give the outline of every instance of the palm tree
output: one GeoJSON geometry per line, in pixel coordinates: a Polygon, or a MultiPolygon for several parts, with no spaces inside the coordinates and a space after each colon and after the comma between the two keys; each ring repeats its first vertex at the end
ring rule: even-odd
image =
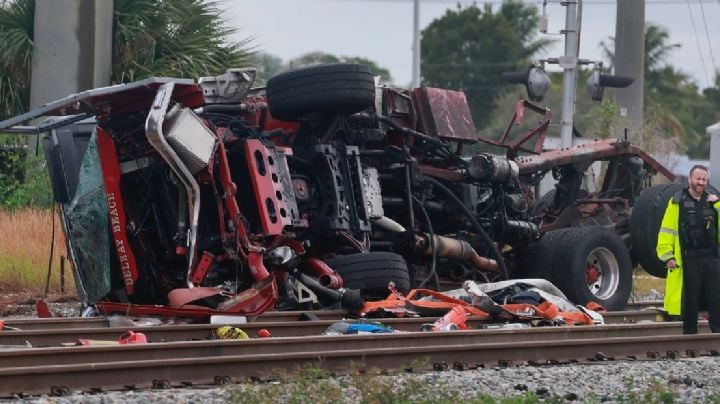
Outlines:
{"type": "MultiPolygon", "coordinates": [[[[644,77],[646,89],[651,91],[655,91],[663,87],[663,81],[669,78],[668,75],[674,76],[671,81],[678,82],[685,82],[689,80],[689,76],[684,73],[677,70],[667,64],[667,59],[674,50],[683,46],[678,43],[668,43],[670,39],[669,32],[664,27],[651,23],[646,23],[644,42],[644,77]],[[669,67],[671,71],[667,71],[669,67]]],[[[614,49],[615,41],[615,37],[609,37],[610,43],[602,42],[600,45],[606,58],[610,61],[610,66],[614,67],[615,55],[614,49]]]]}
{"type": "MultiPolygon", "coordinates": [[[[112,83],[128,82],[154,76],[194,78],[222,73],[226,68],[242,66],[252,54],[248,39],[238,42],[230,42],[230,36],[236,32],[222,18],[223,14],[216,1],[190,0],[114,0],[112,59],[112,83]]],[[[31,78],[35,0],[0,0],[0,121],[28,110],[31,78]]],[[[32,184],[47,183],[47,173],[36,168],[24,170],[26,155],[24,149],[18,147],[9,158],[0,155],[0,207],[10,207],[30,203],[26,194],[32,190],[32,184]],[[26,172],[25,183],[14,175],[26,172]],[[31,178],[36,175],[43,181],[35,181],[31,178]]],[[[19,137],[0,134],[0,144],[23,142],[19,137]]],[[[44,187],[48,193],[49,187],[44,187]]]]}
{"type": "Polygon", "coordinates": [[[13,1],[5,1],[0,4],[0,120],[23,112],[27,109],[29,101],[30,78],[33,48],[33,29],[35,4],[34,0],[17,0],[13,1]]]}
{"type": "Polygon", "coordinates": [[[196,78],[202,76],[219,74],[229,67],[238,67],[247,63],[252,51],[250,44],[251,38],[233,43],[227,41],[237,31],[223,21],[223,12],[216,1],[192,0],[115,0],[114,7],[113,46],[113,64],[112,81],[116,83],[133,81],[152,76],[163,76],[196,78]]]}
{"type": "MultiPolygon", "coordinates": [[[[682,45],[678,43],[670,43],[670,33],[663,27],[648,22],[645,32],[644,80],[645,84],[644,98],[646,126],[650,127],[655,137],[660,134],[669,139],[674,139],[687,148],[687,153],[693,158],[706,158],[709,148],[709,139],[705,134],[705,127],[716,118],[712,96],[714,88],[707,89],[701,95],[698,87],[687,74],[668,64],[667,59],[671,52],[682,45]]],[[[616,56],[611,46],[603,42],[601,44],[608,59],[613,63],[616,56]]],[[[614,38],[610,38],[612,42],[614,48],[614,38]]]]}
{"type": "MultiPolygon", "coordinates": [[[[230,67],[238,67],[247,62],[253,51],[249,39],[231,43],[230,38],[236,31],[223,20],[223,12],[216,1],[192,0],[114,0],[112,83],[129,82],[153,76],[196,78],[202,76],[218,74],[230,67]]],[[[26,111],[28,107],[33,48],[33,31],[35,0],[0,0],[0,120],[26,111]]]]}

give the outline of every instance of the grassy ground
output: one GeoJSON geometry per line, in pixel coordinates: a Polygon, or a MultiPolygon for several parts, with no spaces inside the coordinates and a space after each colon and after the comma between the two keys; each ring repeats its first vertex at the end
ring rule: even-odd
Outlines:
{"type": "MultiPolygon", "coordinates": [[[[39,295],[43,293],[46,281],[52,233],[52,215],[50,211],[33,209],[22,209],[9,212],[0,209],[0,290],[17,292],[22,291],[30,295],[39,295]]],[[[62,232],[59,219],[56,214],[55,223],[55,241],[50,291],[56,293],[61,290],[60,267],[61,257],[67,256],[64,236],[62,232]]],[[[73,295],[75,294],[71,268],[67,261],[65,267],[65,281],[66,293],[73,295]]]]}
{"type": "Polygon", "coordinates": [[[648,296],[660,299],[663,294],[664,296],[665,288],[665,278],[658,278],[648,274],[640,266],[634,270],[633,277],[633,291],[630,299],[635,299],[648,297],[648,296]]]}
{"type": "MultiPolygon", "coordinates": [[[[400,382],[371,371],[361,373],[351,372],[351,376],[335,378],[326,372],[309,366],[294,377],[279,376],[267,381],[239,385],[231,388],[231,401],[235,403],[277,403],[310,404],[319,402],[330,403],[366,403],[370,404],[395,403],[453,403],[502,404],[561,403],[576,402],[580,397],[573,393],[569,393],[564,396],[553,395],[546,391],[518,391],[515,395],[501,396],[495,392],[478,389],[474,392],[466,387],[463,392],[458,386],[450,385],[429,373],[423,378],[408,378],[400,382]]],[[[581,399],[586,403],[599,403],[607,401],[622,403],[674,403],[683,401],[677,389],[664,383],[659,382],[642,387],[636,386],[632,379],[628,379],[623,387],[617,389],[612,396],[599,397],[591,393],[581,399]]],[[[715,391],[708,395],[705,402],[720,402],[720,392],[715,391]]]]}

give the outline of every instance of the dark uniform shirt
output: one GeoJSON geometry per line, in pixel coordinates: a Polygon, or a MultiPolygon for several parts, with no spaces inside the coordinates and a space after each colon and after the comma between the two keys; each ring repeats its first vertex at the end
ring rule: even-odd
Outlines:
{"type": "Polygon", "coordinates": [[[692,197],[686,188],[683,192],[682,201],[680,207],[680,224],[679,229],[681,246],[683,246],[683,251],[702,250],[709,250],[714,248],[717,244],[717,215],[711,203],[707,201],[708,194],[704,192],[698,201],[692,197]]]}

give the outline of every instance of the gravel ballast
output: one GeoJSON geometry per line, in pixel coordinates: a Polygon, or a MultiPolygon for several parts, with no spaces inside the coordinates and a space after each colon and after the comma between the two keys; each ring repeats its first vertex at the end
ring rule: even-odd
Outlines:
{"type": "MultiPolygon", "coordinates": [[[[556,402],[676,402],[681,403],[720,402],[720,357],[704,357],[695,358],[644,360],[621,360],[558,365],[497,367],[460,371],[451,370],[434,372],[406,373],[390,376],[373,376],[373,383],[381,382],[391,386],[410,386],[405,391],[417,391],[420,397],[413,397],[414,401],[436,402],[450,396],[465,401],[484,395],[498,399],[517,397],[519,402],[528,402],[527,398],[556,402]]],[[[285,388],[286,382],[277,382],[229,385],[225,387],[193,388],[76,394],[63,397],[40,396],[12,400],[27,403],[191,403],[264,402],[299,402],[291,397],[293,389],[285,388]],[[272,387],[289,393],[280,397],[268,395],[267,390],[272,387]]],[[[355,385],[363,380],[356,377],[340,376],[311,383],[331,385],[342,392],[340,402],[360,403],[369,401],[365,390],[355,385]]],[[[79,315],[78,304],[50,304],[51,311],[66,316],[79,315]]],[[[28,306],[27,310],[18,310],[13,317],[34,316],[34,308],[28,306]]],[[[337,402],[326,396],[326,400],[301,402],[337,402]]]]}
{"type": "MultiPolygon", "coordinates": [[[[401,386],[407,383],[426,386],[421,393],[424,397],[414,397],[419,401],[425,400],[434,401],[426,392],[436,393],[439,398],[448,396],[451,392],[459,399],[469,400],[484,394],[498,399],[510,397],[532,396],[552,401],[629,402],[720,402],[720,373],[716,372],[720,364],[720,357],[701,357],[693,359],[620,361],[548,366],[520,366],[504,368],[490,368],[460,371],[445,371],[421,373],[405,373],[393,376],[372,376],[394,386],[401,386]]],[[[234,389],[236,402],[242,402],[243,393],[236,393],[244,388],[261,393],[257,396],[266,398],[267,402],[290,401],[289,397],[282,398],[263,396],[260,390],[273,383],[258,383],[249,385],[234,385],[222,388],[150,390],[125,392],[110,392],[98,394],[76,394],[64,397],[48,397],[44,396],[18,400],[27,403],[108,403],[225,403],[232,401],[234,389]]],[[[352,385],[361,379],[346,377],[338,377],[331,379],[323,379],[323,383],[333,384],[343,389],[343,402],[363,402],[362,393],[352,385]]]]}

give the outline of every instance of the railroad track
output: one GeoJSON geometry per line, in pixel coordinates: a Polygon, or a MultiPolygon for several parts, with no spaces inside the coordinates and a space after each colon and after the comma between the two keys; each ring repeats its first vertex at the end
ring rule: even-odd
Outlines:
{"type": "MultiPolygon", "coordinates": [[[[209,324],[137,326],[110,326],[117,320],[102,317],[90,318],[16,319],[6,321],[6,325],[21,330],[0,332],[0,397],[41,394],[63,395],[71,392],[217,384],[266,377],[279,369],[290,371],[309,364],[331,371],[347,371],[349,365],[398,371],[413,364],[419,370],[506,365],[517,363],[540,363],[626,355],[662,357],[715,353],[720,347],[720,340],[709,334],[681,338],[681,322],[662,322],[663,315],[655,309],[604,313],[606,326],[544,327],[520,329],[494,329],[445,332],[417,332],[421,325],[434,322],[435,318],[381,319],[382,323],[404,333],[342,336],[319,335],[346,314],[340,311],[294,312],[267,313],[239,326],[252,336],[264,327],[280,338],[237,340],[207,340],[212,330],[219,326],[209,324]],[[150,343],[129,345],[59,346],[73,343],[80,338],[113,341],[129,330],[145,333],[150,343]],[[36,348],[24,348],[26,343],[36,348]]],[[[468,324],[472,329],[481,325],[480,321],[470,318],[468,324]]],[[[706,321],[701,323],[701,332],[708,332],[706,321]]]]}
{"type": "MultiPolygon", "coordinates": [[[[463,345],[478,343],[508,343],[611,338],[642,337],[677,335],[682,332],[681,322],[637,325],[610,325],[595,327],[553,327],[514,329],[472,330],[437,332],[414,332],[402,334],[322,335],[263,339],[186,341],[123,345],[102,345],[75,347],[54,347],[0,351],[0,364],[10,364],[14,367],[35,366],[51,363],[55,365],[113,362],[127,360],[167,359],[179,357],[202,357],[216,355],[230,356],[237,355],[307,352],[321,352],[327,350],[393,348],[416,346],[436,345],[438,340],[448,344],[463,345]]],[[[701,331],[708,331],[707,324],[703,324],[701,331]]]]}
{"type": "MultiPolygon", "coordinates": [[[[347,311],[311,311],[309,312],[269,312],[240,327],[249,332],[255,332],[262,328],[271,328],[274,336],[295,336],[313,334],[318,334],[326,329],[332,323],[348,318],[347,311]],[[318,320],[306,320],[312,318],[318,320]]],[[[91,338],[81,336],[96,332],[104,332],[97,330],[125,323],[128,328],[148,330],[162,329],[167,330],[168,326],[152,326],[130,325],[128,320],[122,317],[92,317],[88,318],[55,318],[9,319],[4,322],[6,326],[16,328],[22,331],[42,330],[47,333],[51,330],[56,330],[66,338],[74,333],[78,334],[80,338],[91,338]]],[[[603,314],[606,323],[610,324],[627,323],[635,323],[643,321],[664,321],[664,314],[658,310],[648,309],[644,310],[636,310],[609,312],[603,314]]],[[[422,324],[434,322],[437,318],[419,318],[397,319],[391,318],[374,320],[390,326],[400,331],[418,331],[422,324]]],[[[68,341],[53,340],[48,333],[48,339],[38,341],[38,345],[48,345],[68,341]]],[[[15,339],[3,339],[4,335],[0,332],[0,345],[13,344],[15,339]]],[[[208,325],[187,328],[187,330],[200,329],[205,332],[214,327],[208,325]]],[[[172,340],[179,339],[165,332],[157,339],[172,340]]],[[[469,326],[474,328],[482,323],[470,317],[469,326]]],[[[205,338],[199,334],[192,334],[191,339],[205,338]]],[[[186,329],[177,326],[177,333],[182,333],[186,329]]]]}
{"type": "Polygon", "coordinates": [[[140,345],[22,349],[0,352],[0,396],[39,394],[61,395],[76,391],[91,391],[219,384],[269,377],[279,369],[290,373],[308,365],[336,372],[348,372],[351,363],[357,369],[375,368],[393,372],[413,367],[417,371],[453,368],[461,370],[484,366],[505,366],[528,363],[539,364],[575,361],[622,359],[632,355],[641,358],[671,358],[715,354],[720,347],[720,335],[708,333],[706,323],[702,327],[703,334],[682,337],[680,322],[642,325],[613,325],[594,327],[563,327],[505,330],[474,330],[434,333],[411,333],[353,336],[322,336],[241,340],[171,342],[140,345]]]}
{"type": "MultiPolygon", "coordinates": [[[[47,347],[76,342],[79,338],[95,340],[116,340],[121,335],[131,330],[145,334],[149,342],[204,340],[220,325],[201,324],[138,326],[127,326],[109,327],[107,318],[65,318],[56,319],[7,320],[6,326],[21,329],[17,331],[0,332],[0,346],[17,346],[29,344],[34,347],[47,347]]],[[[304,321],[260,321],[237,325],[251,336],[257,335],[259,330],[267,328],[275,337],[303,336],[320,335],[331,325],[342,319],[341,315],[333,319],[304,321]]],[[[651,310],[611,312],[603,314],[607,324],[635,323],[642,321],[663,321],[662,313],[651,310]]],[[[390,318],[386,319],[378,319],[383,325],[391,327],[395,330],[408,332],[419,331],[423,324],[433,323],[437,318],[390,318]]],[[[470,317],[467,324],[470,328],[477,328],[487,323],[470,317]]]]}

